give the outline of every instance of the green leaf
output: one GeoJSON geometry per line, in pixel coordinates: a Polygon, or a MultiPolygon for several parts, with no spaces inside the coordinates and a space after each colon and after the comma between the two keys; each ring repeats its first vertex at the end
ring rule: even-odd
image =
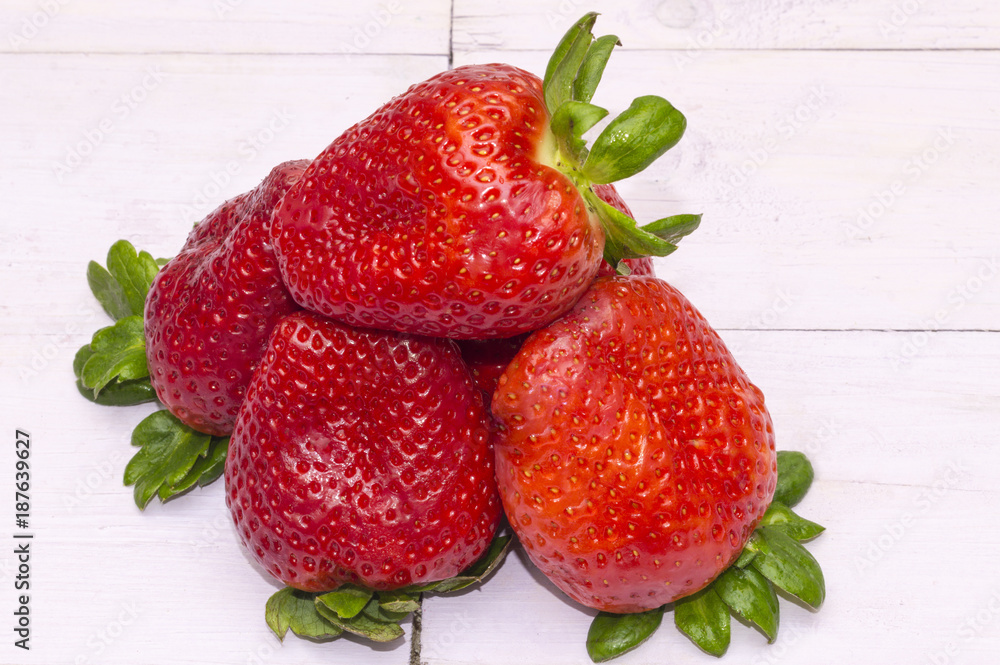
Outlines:
{"type": "Polygon", "coordinates": [[[676,250],[677,246],[639,227],[634,219],[599,198],[590,188],[584,192],[585,199],[600,217],[605,234],[604,258],[613,266],[617,266],[623,258],[638,258],[644,256],[665,256],[676,250]]]}
{"type": "Polygon", "coordinates": [[[147,378],[122,382],[117,380],[108,384],[95,396],[93,390],[83,385],[82,381],[77,380],[77,388],[81,395],[96,404],[108,406],[129,406],[156,401],[157,397],[155,390],[147,378]]]}
{"type": "Polygon", "coordinates": [[[81,378],[83,368],[85,364],[94,354],[92,347],[88,344],[80,348],[74,358],[73,367],[77,378],[76,385],[81,395],[90,401],[103,405],[114,406],[128,406],[148,402],[155,401],[157,397],[148,377],[126,381],[114,380],[104,386],[96,396],[94,390],[84,385],[81,378]]]}
{"type": "Polygon", "coordinates": [[[124,240],[119,240],[110,247],[107,259],[107,269],[111,276],[120,284],[132,315],[143,316],[145,300],[152,282],[160,268],[155,259],[146,251],[137,252],[132,244],[124,240]]]}
{"type": "Polygon", "coordinates": [[[340,619],[349,619],[354,617],[362,611],[372,598],[373,594],[372,590],[348,584],[342,586],[335,590],[316,596],[316,603],[321,604],[330,610],[336,613],[340,619]]]}
{"type": "Polygon", "coordinates": [[[398,623],[382,621],[371,618],[365,612],[360,612],[351,618],[347,619],[342,618],[337,612],[320,601],[318,595],[315,605],[319,614],[329,622],[347,632],[358,635],[377,642],[389,642],[402,636],[404,632],[402,628],[398,623]]]}
{"type": "Polygon", "coordinates": [[[756,555],[756,552],[747,547],[744,547],[739,556],[733,565],[740,568],[744,568],[750,564],[752,560],[756,555]]]}
{"type": "Polygon", "coordinates": [[[694,594],[676,601],[674,611],[676,627],[691,639],[697,646],[711,655],[720,656],[726,651],[730,642],[730,613],[728,607],[713,588],[710,586],[694,594]]]}
{"type": "Polygon", "coordinates": [[[593,40],[592,29],[598,13],[588,12],[571,27],[559,42],[547,65],[543,83],[543,88],[546,105],[550,113],[554,113],[563,103],[573,98],[573,85],[581,65],[593,40]]]}
{"type": "Polygon", "coordinates": [[[268,625],[278,638],[282,641],[290,628],[298,636],[319,641],[325,641],[339,636],[343,631],[322,617],[317,610],[312,594],[289,587],[285,587],[274,594],[268,599],[265,609],[265,618],[268,625]]]}
{"type": "Polygon", "coordinates": [[[803,453],[796,451],[778,451],[777,456],[777,483],[773,500],[778,501],[790,507],[798,504],[808,491],[814,479],[814,471],[812,465],[803,453]]]}
{"type": "Polygon", "coordinates": [[[107,258],[107,269],[92,261],[88,266],[87,278],[92,292],[105,310],[113,319],[117,320],[130,316],[142,316],[146,297],[151,284],[160,267],[157,261],[147,252],[137,252],[133,245],[125,240],[118,240],[109,250],[107,258]]]}
{"type": "Polygon", "coordinates": [[[646,612],[627,614],[615,614],[601,611],[594,619],[589,629],[586,642],[587,651],[594,662],[604,662],[634,649],[647,640],[658,628],[662,621],[664,606],[646,612]]]}
{"type": "Polygon", "coordinates": [[[628,109],[609,123],[595,141],[582,168],[584,176],[594,183],[610,183],[627,178],[640,172],[678,142],[683,135],[686,125],[686,118],[666,100],[657,96],[643,96],[634,100],[628,109]]]}
{"type": "Polygon", "coordinates": [[[615,46],[620,46],[621,42],[615,35],[607,35],[598,38],[591,44],[578,70],[572,89],[572,99],[582,102],[590,102],[600,82],[606,65],[615,46]]]}
{"type": "Polygon", "coordinates": [[[134,485],[135,503],[142,510],[165,484],[170,487],[179,485],[202,456],[208,455],[212,441],[212,436],[193,430],[167,411],[161,410],[152,414],[139,423],[132,434],[132,445],[141,447],[125,467],[124,481],[126,485],[134,485]]]}
{"type": "Polygon", "coordinates": [[[407,617],[412,612],[406,611],[404,612],[387,609],[383,607],[378,593],[375,593],[362,610],[362,614],[376,621],[386,623],[398,623],[407,617]]]}
{"type": "Polygon", "coordinates": [[[112,319],[117,320],[133,315],[129,302],[120,283],[102,266],[95,261],[91,261],[88,265],[87,274],[87,280],[92,292],[105,311],[112,319]]]}
{"type": "Polygon", "coordinates": [[[212,437],[212,442],[206,455],[197,458],[195,463],[181,481],[172,485],[162,484],[157,493],[161,501],[166,501],[187,491],[196,485],[204,487],[218,479],[222,475],[228,450],[229,437],[212,437]]]}
{"type": "MultiPolygon", "coordinates": [[[[115,380],[124,381],[143,378],[149,375],[142,318],[138,316],[128,316],[117,321],[114,325],[98,330],[94,335],[90,344],[90,354],[81,365],[80,372],[80,379],[85,387],[92,389],[96,397],[106,385],[115,380]]],[[[85,352],[81,351],[75,360],[77,363],[85,352]]]]}
{"type": "Polygon", "coordinates": [[[420,597],[419,593],[414,593],[403,590],[396,590],[394,591],[383,591],[378,594],[379,607],[385,611],[408,614],[420,608],[420,597]]]}
{"type": "Polygon", "coordinates": [[[752,567],[742,568],[732,566],[726,570],[713,582],[712,586],[724,602],[737,614],[760,629],[772,644],[776,638],[779,622],[779,609],[777,596],[769,581],[752,567]]]}
{"type": "Polygon", "coordinates": [[[757,529],[746,546],[756,549],[757,555],[750,564],[777,587],[798,598],[813,608],[819,608],[825,597],[825,582],[821,568],[815,558],[801,545],[789,536],[777,529],[765,526],[757,529]]]}
{"type": "Polygon", "coordinates": [[[377,603],[367,605],[363,612],[368,616],[379,621],[390,623],[399,623],[410,615],[413,611],[396,611],[386,609],[377,603]]]}
{"type": "Polygon", "coordinates": [[[641,229],[673,244],[678,242],[684,237],[690,234],[700,226],[702,215],[698,214],[681,214],[664,218],[642,226],[641,229]]]}
{"type": "Polygon", "coordinates": [[[410,588],[409,592],[420,591],[433,591],[439,593],[453,592],[483,581],[487,577],[500,565],[511,548],[513,541],[510,535],[495,536],[486,553],[476,562],[457,576],[423,586],[410,588]]]}
{"type": "Polygon", "coordinates": [[[94,353],[93,349],[90,346],[90,344],[86,344],[80,348],[74,356],[73,367],[75,376],[79,379],[81,376],[83,368],[87,361],[94,353]]]}
{"type": "Polygon", "coordinates": [[[571,100],[563,103],[553,115],[550,124],[550,128],[556,139],[560,153],[577,166],[586,157],[586,142],[580,137],[608,114],[607,110],[591,104],[571,100]]]}
{"type": "Polygon", "coordinates": [[[807,541],[817,536],[825,530],[823,526],[803,518],[798,515],[784,504],[778,501],[773,501],[761,520],[760,526],[768,526],[781,531],[797,541],[807,541]]]}

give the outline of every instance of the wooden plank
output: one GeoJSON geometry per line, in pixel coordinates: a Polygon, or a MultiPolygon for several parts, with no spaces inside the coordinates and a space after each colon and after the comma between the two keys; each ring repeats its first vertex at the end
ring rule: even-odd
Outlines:
{"type": "Polygon", "coordinates": [[[0,10],[0,52],[13,53],[51,52],[66,53],[205,53],[398,54],[447,54],[449,42],[450,5],[436,0],[364,0],[339,4],[333,12],[330,3],[314,0],[293,0],[277,3],[266,0],[191,0],[144,2],[137,3],[126,0],[103,0],[80,3],[67,0],[10,0],[0,10]]]}
{"type": "MultiPolygon", "coordinates": [[[[704,227],[657,267],[709,317],[767,396],[781,447],[806,450],[816,464],[818,481],[800,511],[830,529],[810,547],[826,570],[829,595],[819,615],[784,602],[780,640],[768,648],[756,633],[734,624],[730,662],[989,662],[1000,650],[996,618],[1000,589],[993,559],[998,547],[996,414],[1000,399],[1000,280],[995,279],[1000,233],[994,223],[1000,137],[997,126],[1000,5],[982,0],[931,3],[924,0],[787,0],[781,3],[669,0],[584,5],[572,0],[486,4],[455,0],[454,63],[506,60],[538,72],[568,23],[591,7],[604,11],[597,30],[621,34],[626,46],[613,60],[597,102],[618,112],[637,94],[662,93],[688,114],[689,136],[660,164],[621,186],[642,221],[685,210],[705,212],[704,227]]],[[[338,133],[411,84],[448,66],[451,1],[367,0],[333,7],[317,0],[178,0],[167,2],[8,0],[0,10],[0,88],[8,101],[0,118],[0,197],[6,209],[0,229],[0,358],[3,429],[29,428],[33,438],[32,659],[49,663],[410,663],[410,639],[378,649],[349,639],[320,645],[290,637],[281,645],[263,624],[263,603],[276,586],[242,554],[226,513],[221,482],[140,514],[120,479],[130,455],[129,430],[151,407],[112,409],[91,405],[75,393],[70,365],[74,352],[105,319],[86,287],[83,270],[120,236],[165,257],[176,251],[191,224],[221,201],[255,185],[277,161],[314,155],[338,133]]],[[[426,601],[421,663],[581,663],[590,613],[567,603],[516,554],[484,588],[426,601]]],[[[652,641],[619,663],[704,663],[706,657],[672,629],[670,616],[652,641]]],[[[0,582],[13,592],[16,558],[0,556],[0,582]]],[[[24,660],[9,644],[0,662],[24,660]]],[[[0,488],[14,493],[9,473],[0,488]]]]}
{"type": "Polygon", "coordinates": [[[179,249],[192,225],[225,200],[256,185],[274,165],[288,159],[312,158],[340,133],[410,85],[448,67],[445,56],[386,56],[352,59],[345,56],[227,56],[159,55],[145,56],[21,55],[0,57],[0,89],[16,93],[22,101],[8,108],[0,119],[0,134],[9,140],[0,157],[3,170],[19,177],[0,180],[0,191],[12,214],[0,229],[3,260],[54,298],[42,302],[32,290],[13,290],[0,306],[5,312],[34,313],[41,327],[64,335],[70,322],[59,312],[74,311],[89,322],[99,316],[85,290],[84,271],[90,258],[102,260],[113,241],[124,237],[160,256],[171,256],[179,249]]]}
{"type": "MultiPolygon", "coordinates": [[[[907,341],[907,333],[863,332],[726,331],[726,342],[739,350],[739,360],[767,395],[780,447],[806,450],[816,466],[818,481],[799,511],[829,528],[811,547],[825,568],[829,590],[827,606],[816,615],[784,603],[780,641],[769,648],[755,633],[736,625],[729,657],[738,659],[805,658],[820,652],[841,658],[895,655],[917,663],[953,644],[973,663],[1000,648],[997,633],[984,631],[967,641],[962,627],[989,609],[994,586],[969,570],[990,570],[999,522],[995,473],[1000,457],[993,435],[1000,394],[1000,357],[995,353],[997,333],[940,333],[907,366],[893,369],[888,356],[907,341]],[[859,645],[850,636],[871,630],[872,622],[886,628],[878,643],[859,645]],[[934,584],[915,584],[914,571],[933,571],[934,584]],[[961,555],[963,567],[951,565],[961,555]]],[[[126,432],[150,407],[111,409],[92,406],[73,394],[65,354],[30,384],[18,383],[8,364],[0,368],[1,397],[18,408],[4,419],[5,426],[29,428],[38,450],[36,504],[40,543],[35,604],[48,614],[35,636],[46,662],[67,662],[66,653],[109,664],[134,662],[137,652],[154,662],[297,663],[320,659],[326,662],[408,662],[408,645],[373,651],[348,639],[321,646],[290,638],[280,646],[261,621],[261,605],[274,587],[242,555],[229,525],[219,484],[139,514],[120,478],[130,451],[126,432]],[[72,550],[74,565],[66,566],[60,557],[72,550]]],[[[584,663],[582,642],[591,614],[567,602],[515,554],[486,586],[454,596],[429,598],[424,609],[422,663],[584,663]]],[[[673,630],[669,619],[649,644],[620,662],[646,663],[665,651],[677,663],[701,663],[704,657],[673,630]]],[[[4,335],[4,357],[19,357],[36,342],[30,330],[4,335]]]]}
{"type": "Polygon", "coordinates": [[[516,1],[501,5],[461,0],[455,2],[455,51],[541,49],[549,52],[568,27],[588,10],[602,11],[596,34],[618,34],[629,49],[670,50],[669,58],[682,61],[708,50],[753,49],[993,49],[1000,46],[1000,8],[988,0],[960,0],[943,4],[920,0],[792,0],[778,3],[730,0],[708,3],[680,0],[622,3],[609,1],[585,3],[576,0],[516,1]]]}
{"type": "MultiPolygon", "coordinates": [[[[705,213],[701,230],[683,241],[678,253],[657,262],[659,274],[680,287],[717,327],[727,329],[996,329],[1000,316],[1000,280],[996,279],[1000,231],[992,221],[995,209],[994,183],[1000,180],[1000,130],[989,120],[990,108],[1000,103],[997,53],[708,53],[682,72],[674,72],[650,52],[616,54],[597,100],[619,112],[635,94],[654,92],[667,96],[689,116],[689,132],[678,146],[647,171],[620,185],[640,221],[688,211],[705,213]],[[645,72],[641,87],[632,72],[645,72]]],[[[5,89],[33,90],[31,100],[0,117],[0,131],[15,138],[0,159],[20,178],[2,183],[12,218],[31,219],[32,224],[4,228],[11,264],[42,283],[63,284],[53,295],[62,310],[37,303],[30,292],[14,292],[0,306],[13,312],[33,308],[50,331],[66,327],[58,312],[81,307],[88,295],[80,278],[89,258],[100,259],[114,240],[124,236],[165,257],[177,251],[189,226],[223,200],[255,185],[277,161],[316,154],[330,139],[410,84],[446,67],[444,57],[360,60],[349,69],[322,58],[159,56],[131,57],[17,56],[17,65],[1,69],[5,89]],[[114,112],[157,65],[166,76],[125,118],[114,112]],[[97,139],[101,142],[59,181],[60,169],[97,139]],[[53,260],[41,264],[31,257],[48,245],[53,260]],[[60,196],[13,196],[16,192],[60,191],[60,196]],[[100,135],[101,122],[110,116],[112,131],[100,135]],[[285,125],[282,108],[295,116],[285,125]]],[[[538,71],[545,56],[533,52],[464,54],[460,63],[513,55],[514,63],[538,71]]]]}
{"type": "MultiPolygon", "coordinates": [[[[924,662],[953,645],[967,662],[984,662],[1000,648],[1000,635],[990,627],[1000,587],[993,573],[972,574],[968,571],[990,571],[1000,519],[993,507],[1000,505],[994,476],[1000,457],[994,439],[996,403],[1000,403],[1000,358],[993,351],[1000,336],[995,333],[939,333],[923,355],[902,371],[890,370],[885,357],[907,339],[904,333],[729,331],[726,341],[741,348],[740,361],[766,394],[780,448],[805,450],[816,467],[817,482],[797,511],[829,529],[808,547],[824,567],[828,590],[826,606],[816,615],[784,601],[778,642],[770,647],[756,632],[733,622],[733,643],[726,657],[736,662],[814,662],[821,653],[825,662],[865,662],[886,658],[900,662],[924,662]],[[986,625],[969,638],[969,620],[980,626],[986,625]],[[913,571],[927,571],[932,579],[921,581],[913,571]],[[877,629],[878,640],[863,638],[877,629]]],[[[586,663],[584,641],[592,613],[567,600],[521,557],[512,557],[488,584],[459,598],[435,597],[428,601],[423,624],[423,659],[431,665],[450,663],[586,663]]],[[[703,663],[705,656],[674,630],[669,613],[662,627],[646,645],[617,661],[626,665],[652,662],[703,663]]]]}
{"type": "MultiPolygon", "coordinates": [[[[1000,316],[1000,280],[996,279],[1000,232],[992,221],[996,207],[992,184],[1000,180],[1000,128],[989,118],[1000,101],[999,54],[992,52],[952,53],[792,52],[706,52],[679,71],[666,53],[622,51],[613,56],[594,101],[618,114],[637,95],[655,93],[670,99],[688,118],[688,132],[679,145],[644,172],[619,186],[641,222],[680,212],[703,212],[702,228],[681,243],[680,251],[657,263],[659,274],[677,285],[721,328],[815,328],[996,329],[1000,316]]],[[[456,64],[504,60],[536,72],[544,70],[545,53],[488,51],[456,54],[456,64]]]]}
{"type": "MultiPolygon", "coordinates": [[[[996,329],[1000,316],[1000,280],[996,279],[1000,230],[991,222],[995,209],[992,186],[1000,177],[1000,131],[989,121],[989,109],[1000,102],[996,53],[709,53],[679,74],[661,66],[654,54],[623,51],[614,58],[598,100],[619,112],[636,93],[658,92],[673,100],[689,117],[689,132],[680,145],[647,171],[620,186],[642,221],[687,210],[703,212],[703,225],[674,255],[657,263],[660,274],[680,287],[717,327],[727,329],[996,329]],[[636,84],[633,71],[645,71],[643,86],[636,84]],[[977,80],[977,90],[959,81],[977,80]]],[[[13,292],[1,306],[10,311],[34,310],[49,330],[62,331],[67,324],[58,312],[82,308],[88,296],[80,277],[89,258],[100,259],[115,239],[125,236],[165,257],[177,251],[190,225],[224,199],[253,186],[275,162],[317,153],[335,135],[411,84],[447,66],[443,57],[360,60],[350,69],[323,58],[162,56],[129,57],[17,56],[17,65],[2,68],[4,89],[32,90],[31,101],[12,108],[0,120],[0,130],[14,138],[0,160],[20,178],[1,183],[12,219],[32,219],[32,224],[3,227],[10,265],[53,289],[56,308],[37,302],[30,291],[13,292]],[[137,93],[157,65],[164,77],[133,110],[120,100],[137,93]],[[60,169],[86,148],[91,151],[59,181],[60,169]],[[41,264],[32,257],[45,249],[53,258],[41,264]],[[56,190],[61,196],[18,195],[56,190]],[[109,133],[100,131],[106,117],[112,120],[109,133]],[[283,108],[294,116],[285,124],[283,108]]],[[[539,53],[501,54],[464,54],[462,62],[516,54],[515,63],[537,70],[544,64],[539,53]]]]}
{"type": "MultiPolygon", "coordinates": [[[[134,451],[129,444],[129,431],[152,407],[104,408],[85,403],[69,385],[64,356],[44,370],[41,380],[26,385],[4,368],[0,369],[0,390],[6,403],[17,407],[5,410],[1,423],[12,434],[15,427],[29,430],[32,438],[31,547],[32,656],[53,665],[153,663],[227,663],[235,665],[287,664],[313,662],[403,665],[409,661],[408,637],[386,648],[377,648],[346,638],[331,644],[315,644],[290,635],[282,645],[264,622],[264,603],[278,585],[244,556],[232,527],[221,482],[164,505],[155,502],[141,513],[132,502],[131,489],[122,485],[123,469],[134,451]]],[[[15,556],[0,557],[0,580],[13,591],[18,562],[15,556]]],[[[4,343],[32,344],[30,333],[4,336],[4,343]]],[[[9,644],[3,662],[24,663],[9,644]]]]}

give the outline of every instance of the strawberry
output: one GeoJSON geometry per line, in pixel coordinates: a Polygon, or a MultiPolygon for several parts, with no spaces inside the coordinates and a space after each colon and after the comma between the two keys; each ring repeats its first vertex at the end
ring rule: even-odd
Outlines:
{"type": "Polygon", "coordinates": [[[280,279],[270,240],[270,217],[278,201],[302,173],[309,162],[302,160],[280,164],[253,190],[224,203],[193,229],[180,253],[163,267],[152,283],[145,305],[144,323],[150,379],[160,401],[182,422],[201,432],[223,437],[230,433],[252,372],[263,352],[275,322],[298,308],[280,279]]]}
{"type": "Polygon", "coordinates": [[[495,446],[498,482],[506,514],[533,563],[561,589],[583,605],[617,613],[637,612],[656,608],[702,589],[735,560],[767,508],[775,488],[774,435],[762,394],[749,380],[716,333],[680,292],[655,277],[617,277],[598,279],[567,315],[528,338],[501,378],[491,406],[500,430],[495,446]]]}
{"type": "Polygon", "coordinates": [[[226,499],[241,539],[251,556],[277,579],[303,591],[328,591],[346,582],[384,591],[453,577],[484,554],[496,529],[501,511],[493,470],[488,414],[453,341],[353,328],[313,313],[298,312],[276,325],[264,358],[251,382],[232,435],[225,471],[226,499]]]}
{"type": "MultiPolygon", "coordinates": [[[[496,388],[500,375],[519,350],[528,335],[520,335],[515,337],[499,340],[460,340],[458,344],[464,359],[469,367],[475,382],[489,402],[496,388]]],[[[600,198],[631,218],[634,218],[633,213],[612,184],[594,186],[593,190],[600,198]]],[[[649,257],[622,260],[629,274],[654,276],[653,264],[649,257]]],[[[597,276],[608,276],[617,274],[616,268],[606,261],[602,261],[598,270],[597,276]]]]}
{"type": "Polygon", "coordinates": [[[581,136],[608,112],[589,103],[617,37],[594,39],[591,30],[596,14],[588,14],[564,37],[549,64],[544,81],[514,66],[495,64],[458,67],[415,85],[334,140],[313,162],[275,211],[272,233],[282,275],[296,301],[305,308],[354,325],[463,339],[508,338],[542,327],[567,311],[592,282],[604,257],[615,267],[622,258],[669,254],[677,240],[697,226],[698,216],[678,215],[642,227],[602,199],[593,189],[639,172],[679,140],[685,128],[684,116],[661,97],[640,97],[599,135],[589,150],[581,136]]]}
{"type": "Polygon", "coordinates": [[[462,356],[470,370],[474,383],[481,391],[487,404],[491,400],[499,379],[507,365],[516,355],[527,336],[523,335],[517,337],[498,340],[461,340],[457,342],[462,356]]]}

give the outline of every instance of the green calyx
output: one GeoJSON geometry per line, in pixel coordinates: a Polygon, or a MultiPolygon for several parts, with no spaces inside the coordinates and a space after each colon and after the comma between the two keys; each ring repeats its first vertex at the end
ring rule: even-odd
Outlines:
{"type": "Polygon", "coordinates": [[[137,425],[132,434],[132,445],[139,449],[127,464],[124,474],[125,485],[134,487],[135,504],[143,510],[155,496],[164,502],[197,486],[205,486],[222,476],[230,437],[217,437],[195,431],[183,423],[167,410],[158,410],[148,416],[137,425]]]}
{"type": "Polygon", "coordinates": [[[614,47],[621,44],[616,36],[611,35],[595,38],[592,29],[598,14],[591,12],[580,19],[559,42],[547,66],[544,81],[545,101],[551,115],[550,128],[554,141],[553,149],[555,166],[568,175],[581,192],[591,211],[600,219],[606,235],[604,258],[615,267],[622,259],[649,256],[665,256],[676,250],[678,240],[698,228],[701,215],[675,215],[639,227],[635,221],[600,199],[593,190],[593,185],[613,183],[639,173],[677,143],[685,132],[686,118],[666,100],[657,96],[642,96],[635,99],[627,110],[611,120],[589,147],[583,135],[608,115],[608,110],[590,103],[614,47]]]}
{"type": "Polygon", "coordinates": [[[126,406],[156,400],[155,392],[149,380],[143,324],[143,312],[145,300],[152,282],[160,268],[160,263],[148,253],[137,251],[127,240],[120,240],[112,245],[107,256],[107,269],[92,260],[88,266],[87,280],[93,294],[107,314],[114,320],[114,324],[97,331],[89,344],[84,345],[75,356],[73,364],[78,389],[84,397],[99,404],[113,406],[126,406]]]}
{"type": "MultiPolygon", "coordinates": [[[[705,652],[718,657],[724,654],[730,643],[731,616],[735,616],[759,630],[770,644],[777,639],[779,620],[778,592],[793,597],[811,609],[819,609],[825,598],[825,580],[818,562],[802,544],[820,535],[823,527],[796,514],[776,493],[774,499],[736,561],[707,586],[695,593],[665,606],[638,614],[616,614],[602,612],[593,620],[587,639],[587,650],[594,662],[606,661],[632,650],[652,635],[658,627],[665,611],[673,608],[676,627],[705,652]]],[[[782,499],[800,501],[813,482],[812,466],[801,452],[783,451],[778,453],[778,485],[782,499]]]]}
{"type": "Polygon", "coordinates": [[[355,585],[347,584],[326,593],[310,593],[287,586],[269,597],[265,607],[265,620],[277,637],[283,640],[289,630],[300,637],[314,641],[328,641],[347,633],[375,642],[390,642],[404,636],[402,622],[413,613],[420,611],[423,593],[446,593],[456,591],[484,581],[502,562],[511,548],[513,540],[510,535],[500,535],[495,537],[487,551],[478,561],[457,576],[437,582],[421,585],[415,585],[392,591],[378,591],[355,585]]]}
{"type": "MultiPolygon", "coordinates": [[[[88,265],[87,280],[94,296],[114,323],[95,332],[90,342],[79,349],[72,362],[78,390],[88,400],[104,406],[130,406],[158,400],[149,377],[143,319],[145,301],[154,278],[167,260],[154,258],[147,252],[138,250],[125,239],[113,243],[107,255],[106,268],[94,261],[88,265]]],[[[229,438],[212,436],[195,431],[164,409],[149,415],[135,427],[130,441],[138,450],[126,466],[123,479],[126,486],[133,486],[135,504],[143,510],[154,497],[164,502],[217,480],[223,473],[229,438]]]]}

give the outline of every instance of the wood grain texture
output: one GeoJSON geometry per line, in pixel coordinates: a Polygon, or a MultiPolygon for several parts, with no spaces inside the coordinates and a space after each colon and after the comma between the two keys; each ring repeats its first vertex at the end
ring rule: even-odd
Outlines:
{"type": "Polygon", "coordinates": [[[362,0],[332,5],[321,0],[187,0],[136,2],[125,0],[89,0],[83,3],[70,0],[9,0],[0,9],[0,53],[162,53],[315,54],[360,55],[387,54],[446,54],[450,36],[450,4],[433,0],[362,0]]]}
{"type": "MultiPolygon", "coordinates": [[[[867,332],[729,331],[724,335],[752,379],[764,390],[774,420],[778,448],[804,450],[815,465],[817,482],[796,511],[828,527],[809,547],[824,568],[829,598],[819,613],[811,613],[782,599],[778,643],[769,647],[758,632],[734,622],[732,644],[723,662],[922,662],[950,641],[960,643],[963,663],[983,663],[999,644],[991,623],[972,641],[957,636],[963,623],[988,610],[992,595],[1000,592],[1000,580],[990,571],[1000,520],[988,507],[1000,506],[995,474],[1000,458],[991,429],[1000,395],[1000,357],[993,351],[994,333],[939,333],[923,355],[898,372],[887,367],[885,357],[906,340],[905,333],[867,332]],[[952,565],[959,551],[963,565],[952,565]],[[974,388],[967,377],[978,376],[974,388]]],[[[592,614],[568,601],[521,557],[506,563],[494,581],[463,597],[461,603],[438,597],[429,602],[423,626],[428,663],[587,663],[583,642],[592,614]],[[504,629],[495,626],[497,615],[503,616],[504,629]]],[[[665,662],[693,665],[708,662],[707,657],[675,630],[670,613],[648,644],[617,661],[626,665],[665,662]]]]}
{"type": "MultiPolygon", "coordinates": [[[[992,220],[997,198],[991,183],[1000,180],[1000,128],[993,117],[1000,104],[999,53],[872,52],[706,52],[678,69],[666,53],[622,51],[614,56],[594,100],[618,114],[640,94],[661,94],[686,114],[689,129],[680,143],[646,171],[618,186],[642,222],[681,212],[703,212],[703,225],[673,256],[657,261],[658,273],[682,289],[719,328],[997,329],[1000,321],[1000,281],[997,277],[1000,234],[992,220]],[[713,309],[705,301],[718,295],[721,286],[733,296],[713,309]]],[[[546,52],[456,52],[456,64],[505,59],[533,71],[544,70],[546,52]]]]}
{"type": "MultiPolygon", "coordinates": [[[[921,0],[637,1],[596,4],[599,31],[618,33],[625,45],[614,57],[595,102],[620,112],[636,94],[661,93],[686,113],[689,134],[662,162],[620,186],[641,221],[679,212],[704,212],[703,227],[656,267],[712,321],[768,400],[780,447],[806,451],[816,466],[817,481],[800,512],[829,528],[811,547],[827,573],[828,601],[818,614],[783,601],[780,639],[770,647],[751,629],[735,624],[727,663],[989,663],[1000,650],[1000,575],[996,572],[1000,406],[1000,233],[995,222],[1000,164],[999,5],[981,0],[935,3],[921,0]]],[[[106,319],[84,284],[85,267],[122,236],[162,257],[176,252],[192,223],[227,198],[253,187],[278,161],[315,155],[336,135],[411,84],[453,64],[502,60],[541,72],[548,52],[571,20],[591,7],[570,0],[488,3],[436,1],[335,3],[264,0],[132,3],[121,0],[11,0],[0,7],[0,270],[0,428],[11,440],[17,427],[33,435],[32,652],[0,640],[0,663],[11,665],[410,663],[410,638],[378,650],[349,639],[320,645],[290,637],[281,645],[263,624],[263,605],[275,585],[242,555],[217,484],[140,513],[120,479],[130,456],[129,431],[153,407],[115,409],[92,406],[75,392],[70,365],[75,352],[106,319]],[[393,16],[363,48],[343,50],[382,8],[393,16]],[[44,23],[29,40],[10,40],[34,22],[44,23]]],[[[582,646],[591,613],[566,602],[516,554],[481,588],[425,601],[419,661],[430,664],[589,663],[582,646]]],[[[650,642],[617,663],[710,663],[710,659],[672,629],[670,614],[650,642]]],[[[17,560],[6,546],[0,564],[0,607],[14,608],[17,560]]],[[[0,496],[13,497],[12,455],[0,472],[0,496]]]]}
{"type": "Polygon", "coordinates": [[[988,0],[962,0],[946,3],[923,0],[780,0],[719,0],[711,3],[692,0],[644,0],[637,2],[562,0],[551,2],[517,0],[501,4],[456,0],[454,14],[454,43],[456,51],[504,48],[549,50],[561,34],[586,11],[600,11],[603,34],[618,34],[628,49],[679,51],[682,57],[706,50],[759,49],[805,50],[852,49],[875,50],[909,49],[994,49],[1000,46],[1000,8],[988,0]]]}

